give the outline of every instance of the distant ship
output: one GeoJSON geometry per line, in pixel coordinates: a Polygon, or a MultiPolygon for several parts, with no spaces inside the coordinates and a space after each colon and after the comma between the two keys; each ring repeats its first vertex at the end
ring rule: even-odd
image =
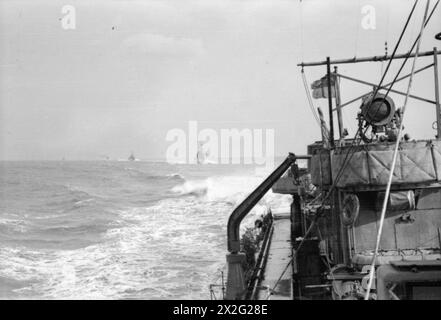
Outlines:
{"type": "Polygon", "coordinates": [[[135,157],[133,152],[131,152],[130,156],[127,158],[119,158],[116,160],[120,162],[133,161],[140,161],[140,159],[135,157]]]}
{"type": "Polygon", "coordinates": [[[210,151],[204,148],[204,143],[200,142],[198,144],[198,150],[196,155],[197,163],[198,164],[214,164],[218,162],[209,159],[210,155],[210,151]]]}
{"type": "Polygon", "coordinates": [[[199,143],[198,146],[198,150],[196,155],[197,161],[198,164],[202,164],[204,163],[207,156],[208,156],[208,152],[204,152],[203,147],[203,143],[199,143]]]}

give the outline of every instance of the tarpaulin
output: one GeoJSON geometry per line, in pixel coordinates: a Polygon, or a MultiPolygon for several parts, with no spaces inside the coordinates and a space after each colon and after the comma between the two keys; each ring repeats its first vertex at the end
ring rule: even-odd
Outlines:
{"type": "Polygon", "coordinates": [[[319,152],[312,156],[310,164],[310,170],[312,183],[317,186],[326,185],[331,184],[331,173],[330,156],[328,150],[320,150],[319,152]]]}
{"type": "MultiPolygon", "coordinates": [[[[338,175],[341,175],[337,182],[337,187],[376,186],[382,186],[387,184],[393,157],[395,143],[382,143],[380,144],[371,144],[358,147],[354,153],[348,157],[347,154],[349,147],[338,148],[330,154],[332,169],[332,181],[335,181],[338,175]],[[345,158],[347,163],[346,167],[340,172],[341,168],[345,162],[345,158]]],[[[410,183],[414,184],[441,181],[441,141],[437,140],[432,141],[422,141],[402,142],[400,146],[392,182],[394,184],[401,184],[410,183]]],[[[311,160],[311,172],[312,180],[315,185],[326,184],[331,183],[327,168],[329,161],[322,150],[322,154],[313,156],[311,160]]]]}

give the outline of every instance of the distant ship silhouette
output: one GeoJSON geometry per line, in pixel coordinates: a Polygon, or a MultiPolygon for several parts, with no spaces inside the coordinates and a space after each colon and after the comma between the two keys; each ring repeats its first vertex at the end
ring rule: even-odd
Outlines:
{"type": "Polygon", "coordinates": [[[198,145],[198,150],[196,156],[197,164],[214,164],[218,162],[209,159],[210,155],[210,153],[209,149],[206,149],[204,144],[203,142],[199,142],[198,145]]]}

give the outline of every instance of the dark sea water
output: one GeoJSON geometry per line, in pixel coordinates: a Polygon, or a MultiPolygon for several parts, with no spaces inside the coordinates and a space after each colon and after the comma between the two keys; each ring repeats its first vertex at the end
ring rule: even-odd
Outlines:
{"type": "MultiPolygon", "coordinates": [[[[209,284],[216,282],[225,264],[227,218],[236,205],[256,186],[262,181],[263,177],[255,174],[254,167],[226,165],[173,165],[157,162],[120,162],[114,161],[80,162],[61,161],[57,162],[0,162],[0,299],[209,299],[209,284]]],[[[269,193],[256,207],[246,223],[250,224],[272,202],[289,201],[284,197],[269,193]]]]}

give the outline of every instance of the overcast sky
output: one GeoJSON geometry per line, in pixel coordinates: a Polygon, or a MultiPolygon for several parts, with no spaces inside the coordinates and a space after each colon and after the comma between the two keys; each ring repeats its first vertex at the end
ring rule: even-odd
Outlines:
{"type": "MultiPolygon", "coordinates": [[[[278,156],[290,151],[305,153],[307,144],[320,138],[320,132],[308,107],[297,62],[323,60],[329,55],[333,58],[348,58],[384,54],[384,44],[387,40],[391,52],[414,0],[369,1],[339,0],[243,1],[221,0],[182,1],[58,1],[54,0],[0,1],[0,159],[17,160],[102,159],[105,155],[115,159],[126,158],[132,150],[140,158],[163,158],[170,143],[165,140],[167,131],[174,128],[187,130],[188,120],[197,120],[201,128],[273,128],[275,132],[275,146],[278,156]],[[68,4],[76,7],[76,30],[62,29],[62,7],[68,4]],[[364,5],[373,5],[376,10],[376,30],[365,30],[361,24],[364,5]]],[[[435,135],[431,128],[435,113],[434,106],[410,100],[405,127],[412,137],[429,138],[435,135]]],[[[381,63],[339,66],[342,73],[378,83],[381,73],[381,63]]],[[[433,36],[441,30],[441,8],[438,8],[426,31],[421,49],[425,51],[441,45],[433,36]]],[[[429,70],[416,77],[413,93],[433,99],[433,71],[429,70]]],[[[423,0],[419,5],[399,52],[405,52],[416,37],[423,14],[423,0]]],[[[366,91],[365,87],[342,81],[343,101],[366,91]]],[[[345,112],[344,119],[351,135],[355,133],[357,104],[345,112]]],[[[325,67],[305,69],[310,83],[324,75],[325,67]]],[[[417,61],[420,67],[433,61],[427,58],[417,61]]],[[[326,100],[316,100],[317,105],[326,108],[326,100]]],[[[403,99],[397,97],[396,101],[399,107],[403,99]]],[[[396,87],[404,90],[406,83],[396,87]]]]}

